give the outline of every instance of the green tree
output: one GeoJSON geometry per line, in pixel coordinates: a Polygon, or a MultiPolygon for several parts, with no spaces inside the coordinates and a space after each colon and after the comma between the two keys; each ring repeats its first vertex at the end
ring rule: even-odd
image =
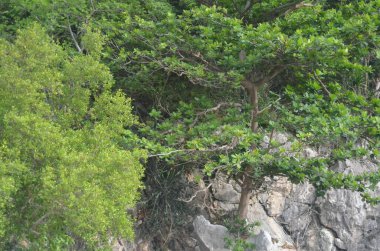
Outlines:
{"type": "MultiPolygon", "coordinates": [[[[131,52],[119,55],[126,61],[125,71],[134,72],[130,76],[131,81],[136,80],[154,88],[161,85],[184,91],[185,95],[172,99],[168,94],[166,104],[159,103],[161,111],[154,110],[149,114],[153,117],[152,126],[144,131],[160,144],[170,148],[156,156],[175,161],[183,159],[205,166],[205,172],[211,175],[216,169],[226,171],[241,185],[242,191],[238,215],[245,219],[252,191],[260,187],[265,176],[283,175],[298,183],[307,179],[315,185],[321,195],[329,188],[345,188],[362,191],[365,199],[372,201],[367,193],[368,188],[378,183],[380,172],[355,176],[335,173],[330,168],[336,161],[346,158],[360,158],[371,154],[378,155],[379,139],[379,99],[374,96],[374,81],[369,80],[377,74],[379,34],[376,27],[379,23],[379,1],[358,1],[333,5],[328,2],[306,3],[290,5],[290,1],[261,1],[249,6],[244,20],[237,10],[243,9],[245,5],[235,9],[229,6],[230,1],[221,1],[223,7],[203,5],[186,10],[180,15],[170,13],[161,21],[145,19],[137,16],[128,21],[126,44],[140,45],[131,52]],[[329,151],[319,157],[307,158],[302,155],[302,149],[308,145],[328,147],[329,151]],[[286,148],[272,138],[273,133],[281,131],[290,132],[289,143],[292,147],[286,148]],[[256,16],[257,10],[268,9],[263,15],[256,16]],[[361,140],[367,141],[368,147],[359,147],[361,140]],[[180,105],[172,105],[182,98],[180,105]]],[[[159,146],[151,146],[153,150],[163,151],[159,146]]]]}
{"type": "MultiPolygon", "coordinates": [[[[155,156],[164,159],[170,170],[183,161],[204,168],[206,174],[212,175],[215,171],[222,170],[232,176],[243,187],[239,209],[240,218],[245,218],[249,199],[253,190],[259,188],[265,176],[283,175],[298,183],[308,178],[322,195],[329,187],[342,187],[361,191],[365,199],[372,202],[366,191],[379,180],[379,172],[357,176],[337,174],[329,169],[336,161],[346,158],[359,158],[379,155],[379,100],[375,90],[375,79],[379,77],[379,1],[332,1],[252,0],[122,1],[105,1],[19,1],[15,4],[10,1],[4,5],[5,34],[12,35],[15,28],[33,20],[39,20],[55,38],[82,54],[94,54],[109,66],[116,80],[116,85],[134,97],[138,110],[148,125],[140,131],[146,138],[139,142],[155,156]],[[306,159],[301,150],[308,146],[330,149],[321,156],[306,159]],[[287,148],[271,137],[277,132],[289,133],[287,148]],[[106,48],[101,57],[98,52],[98,31],[105,35],[106,48]],[[364,141],[367,147],[359,147],[364,141]]],[[[79,122],[75,111],[71,120],[79,122]]]]}
{"type": "Polygon", "coordinates": [[[59,46],[52,42],[40,25],[32,24],[29,28],[20,31],[12,44],[4,40],[0,40],[0,55],[2,59],[0,63],[0,176],[0,248],[5,250],[22,244],[36,250],[60,250],[74,247],[92,249],[106,248],[110,243],[110,238],[133,238],[133,220],[127,213],[127,208],[133,208],[139,196],[139,191],[142,187],[141,179],[143,174],[142,160],[146,157],[145,151],[133,147],[133,137],[125,137],[133,134],[128,128],[138,125],[137,119],[132,113],[131,100],[121,92],[111,93],[114,81],[108,68],[98,61],[99,49],[88,55],[79,55],[71,57],[59,46]]]}

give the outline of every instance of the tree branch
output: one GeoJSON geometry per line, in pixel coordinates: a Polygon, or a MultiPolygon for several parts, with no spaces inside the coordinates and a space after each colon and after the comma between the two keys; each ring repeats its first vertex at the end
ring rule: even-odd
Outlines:
{"type": "Polygon", "coordinates": [[[286,69],[286,66],[284,65],[280,65],[271,69],[268,74],[264,77],[258,80],[254,81],[254,84],[258,86],[259,87],[270,81],[279,74],[286,69]]]}
{"type": "Polygon", "coordinates": [[[239,143],[239,139],[237,137],[233,137],[232,140],[231,144],[224,145],[217,147],[200,150],[198,149],[185,149],[175,150],[165,153],[163,153],[148,155],[148,158],[155,157],[167,156],[172,154],[181,152],[186,153],[202,153],[207,152],[226,151],[231,150],[235,148],[238,144],[239,143]]]}
{"type": "Polygon", "coordinates": [[[70,23],[68,26],[69,31],[75,46],[80,54],[81,52],[82,54],[82,49],[79,45],[72,30],[70,23]]]}
{"type": "Polygon", "coordinates": [[[238,103],[231,103],[223,102],[221,103],[220,103],[216,106],[212,108],[210,108],[202,112],[198,113],[197,113],[196,117],[193,122],[190,126],[191,127],[195,126],[195,124],[199,121],[199,117],[202,116],[206,115],[208,113],[218,111],[221,107],[226,106],[228,106],[241,107],[242,105],[238,103]]]}
{"type": "Polygon", "coordinates": [[[318,82],[322,87],[325,93],[329,96],[331,95],[330,91],[328,90],[326,86],[317,75],[314,71],[313,73],[314,79],[318,81],[318,82]]]}
{"type": "Polygon", "coordinates": [[[195,199],[198,194],[198,193],[207,191],[212,185],[214,183],[210,183],[208,186],[203,189],[196,191],[195,194],[193,194],[190,198],[186,200],[186,199],[179,198],[176,200],[181,201],[186,203],[190,203],[193,199],[195,199]]]}

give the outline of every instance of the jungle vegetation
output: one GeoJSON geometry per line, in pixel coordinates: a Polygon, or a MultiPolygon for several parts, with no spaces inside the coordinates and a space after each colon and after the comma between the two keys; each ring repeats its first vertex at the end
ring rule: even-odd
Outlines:
{"type": "Polygon", "coordinates": [[[201,180],[210,181],[217,171],[224,173],[237,182],[242,190],[237,216],[246,219],[249,199],[254,191],[260,188],[265,177],[284,176],[295,183],[310,181],[322,196],[329,188],[343,188],[358,191],[369,204],[380,200],[369,195],[380,179],[380,170],[358,175],[337,173],[331,168],[339,161],[350,158],[378,160],[380,144],[380,0],[335,1],[325,0],[112,0],[2,0],[0,7],[0,249],[9,250],[15,247],[35,250],[106,249],[113,238],[133,238],[133,217],[126,211],[135,207],[145,189],[155,186],[154,192],[145,193],[147,211],[161,210],[163,221],[173,215],[168,211],[182,208],[180,201],[167,199],[178,191],[174,181],[187,172],[199,170],[201,180]],[[305,156],[304,148],[324,149],[316,156],[305,156]],[[286,133],[286,142],[276,142],[276,133],[286,133]]]}

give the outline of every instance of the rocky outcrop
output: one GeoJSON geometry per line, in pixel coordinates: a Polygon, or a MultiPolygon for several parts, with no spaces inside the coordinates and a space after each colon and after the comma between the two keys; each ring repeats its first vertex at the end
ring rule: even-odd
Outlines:
{"type": "MultiPolygon", "coordinates": [[[[316,198],[314,188],[309,184],[305,183],[300,185],[293,185],[293,191],[287,196],[283,212],[278,217],[281,221],[286,231],[290,233],[293,239],[300,250],[310,251],[319,250],[326,250],[369,251],[380,250],[380,206],[372,206],[362,201],[362,199],[359,193],[343,189],[329,190],[324,197],[316,198]]],[[[367,171],[372,171],[377,167],[372,163],[365,161],[352,161],[348,160],[338,164],[336,170],[341,172],[358,174],[367,171]]]]}
{"type": "MultiPolygon", "coordinates": [[[[308,183],[293,184],[283,177],[274,177],[265,181],[261,191],[257,191],[249,206],[248,219],[250,223],[259,222],[260,226],[256,227],[252,237],[247,237],[247,241],[256,244],[256,250],[264,251],[380,251],[380,205],[372,206],[362,201],[359,193],[341,189],[330,190],[322,197],[317,197],[314,187],[308,183]]],[[[194,207],[204,209],[196,211],[196,216],[189,216],[192,227],[184,226],[187,230],[182,234],[176,237],[172,236],[167,242],[167,250],[208,251],[227,250],[224,242],[226,237],[233,238],[224,225],[223,220],[235,213],[237,209],[240,195],[240,187],[232,180],[223,175],[218,173],[211,185],[198,187],[193,191],[188,191],[194,207]],[[196,194],[195,198],[190,194],[196,194]],[[207,204],[205,198],[209,198],[207,204]]],[[[337,164],[334,169],[339,172],[357,174],[365,172],[378,170],[378,166],[366,160],[347,160],[337,164]]],[[[144,249],[146,242],[138,243],[136,250],[155,250],[154,248],[144,249]]],[[[304,154],[312,158],[316,153],[311,149],[307,149],[304,154]]],[[[374,194],[380,196],[380,186],[374,194]]]]}
{"type": "MultiPolygon", "coordinates": [[[[225,248],[225,238],[232,238],[228,231],[226,227],[219,225],[214,225],[212,224],[202,216],[197,216],[194,221],[194,231],[198,237],[199,243],[199,251],[228,251],[229,249],[225,248]]],[[[279,250],[277,246],[273,243],[272,237],[266,230],[261,230],[260,232],[252,237],[247,239],[247,242],[255,243],[255,249],[262,251],[275,251],[279,250]]]]}
{"type": "MultiPolygon", "coordinates": [[[[338,251],[342,250],[353,251],[371,251],[380,250],[380,205],[372,206],[364,202],[359,193],[341,189],[329,190],[324,197],[317,197],[313,186],[308,183],[294,185],[281,176],[265,182],[265,191],[261,192],[253,199],[249,208],[249,222],[259,221],[261,225],[256,232],[257,236],[250,241],[257,243],[272,241],[272,245],[266,245],[266,250],[279,250],[296,249],[302,251],[338,251]]],[[[217,177],[214,191],[216,208],[225,212],[231,212],[237,208],[238,189],[233,181],[227,181],[222,177],[217,177]]],[[[358,174],[378,169],[377,165],[365,160],[357,161],[351,159],[337,164],[335,171],[346,173],[358,174]]],[[[307,154],[316,155],[311,150],[307,154]]],[[[380,187],[376,195],[380,194],[380,187]]]]}
{"type": "Polygon", "coordinates": [[[227,228],[223,226],[219,225],[213,225],[201,215],[196,217],[193,223],[195,233],[199,242],[199,246],[201,251],[229,251],[225,247],[225,240],[229,235],[227,228]]]}

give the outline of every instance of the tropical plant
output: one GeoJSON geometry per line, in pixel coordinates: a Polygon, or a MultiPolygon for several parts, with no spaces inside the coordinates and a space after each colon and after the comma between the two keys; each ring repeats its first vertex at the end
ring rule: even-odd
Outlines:
{"type": "Polygon", "coordinates": [[[59,250],[80,247],[91,249],[107,247],[111,237],[133,238],[133,219],[127,213],[127,208],[132,208],[139,197],[143,167],[140,161],[146,157],[145,151],[129,147],[133,144],[124,135],[132,133],[127,129],[139,123],[132,113],[131,101],[122,92],[110,93],[114,82],[108,68],[97,60],[94,55],[79,55],[71,57],[59,46],[52,42],[40,25],[32,24],[29,28],[20,31],[14,43],[0,41],[0,142],[0,224],[0,249],[5,250],[17,246],[39,250],[59,250]]]}

